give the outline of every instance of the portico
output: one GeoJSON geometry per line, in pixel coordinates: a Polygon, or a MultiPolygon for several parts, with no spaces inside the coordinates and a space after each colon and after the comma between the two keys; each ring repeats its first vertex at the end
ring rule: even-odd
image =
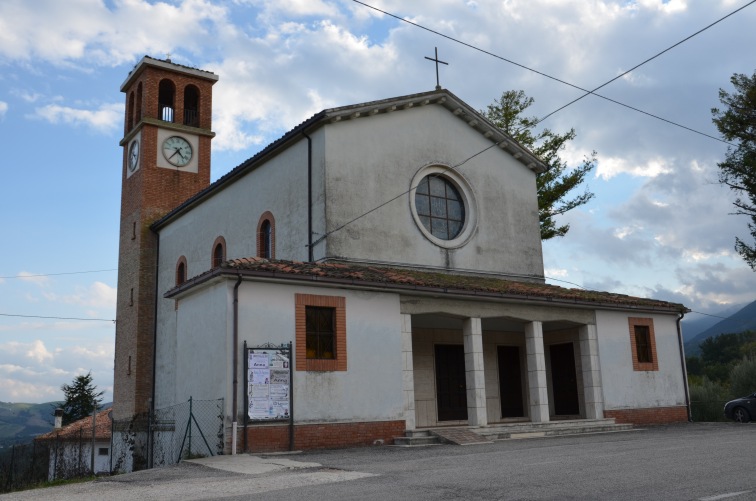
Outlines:
{"type": "Polygon", "coordinates": [[[487,303],[438,299],[402,298],[403,384],[407,429],[452,425],[483,427],[494,424],[521,422],[543,423],[563,419],[603,419],[603,403],[596,327],[590,310],[509,303],[487,303]]]}

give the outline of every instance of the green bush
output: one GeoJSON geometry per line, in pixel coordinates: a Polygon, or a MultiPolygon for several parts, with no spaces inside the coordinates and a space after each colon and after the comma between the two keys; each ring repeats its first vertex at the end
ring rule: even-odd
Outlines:
{"type": "Polygon", "coordinates": [[[689,386],[690,394],[692,419],[697,422],[712,421],[724,421],[723,408],[725,402],[730,400],[730,396],[726,388],[704,376],[701,380],[691,381],[689,386]]]}
{"type": "Polygon", "coordinates": [[[756,391],[756,359],[746,359],[735,366],[730,374],[730,385],[733,397],[742,397],[751,394],[756,391]]]}

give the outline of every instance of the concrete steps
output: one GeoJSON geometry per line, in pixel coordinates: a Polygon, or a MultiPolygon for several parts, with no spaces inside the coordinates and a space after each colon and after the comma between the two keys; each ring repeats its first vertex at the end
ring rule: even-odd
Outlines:
{"type": "Polygon", "coordinates": [[[593,420],[580,419],[576,420],[562,420],[543,423],[522,422],[501,424],[495,424],[485,427],[445,427],[417,430],[405,430],[405,437],[394,437],[394,445],[406,447],[446,444],[463,445],[490,443],[496,440],[521,439],[582,434],[618,432],[629,431],[633,429],[633,424],[616,424],[614,419],[599,419],[593,420]]]}
{"type": "Polygon", "coordinates": [[[397,446],[407,447],[420,446],[439,445],[442,443],[438,436],[434,435],[428,430],[405,430],[405,436],[401,437],[394,437],[394,445],[397,446]]]}
{"type": "Polygon", "coordinates": [[[475,432],[491,440],[519,439],[578,434],[599,433],[628,431],[634,428],[631,424],[616,424],[614,419],[602,419],[590,420],[580,419],[576,420],[553,421],[545,423],[535,423],[529,422],[505,424],[497,424],[484,428],[476,428],[475,432]]]}

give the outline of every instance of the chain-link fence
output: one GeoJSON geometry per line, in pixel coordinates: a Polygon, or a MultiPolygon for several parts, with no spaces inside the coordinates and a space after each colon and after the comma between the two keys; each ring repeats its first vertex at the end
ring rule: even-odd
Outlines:
{"type": "Polygon", "coordinates": [[[15,445],[0,451],[0,493],[24,489],[40,485],[48,480],[48,468],[50,453],[55,445],[34,441],[32,443],[15,445]]]}
{"type": "Polygon", "coordinates": [[[691,417],[694,422],[716,422],[729,421],[724,415],[724,406],[728,400],[695,400],[691,399],[691,417]]]}
{"type": "Polygon", "coordinates": [[[175,464],[184,459],[211,456],[224,453],[224,399],[212,400],[196,400],[191,398],[186,402],[156,410],[152,416],[140,416],[128,421],[113,422],[111,467],[113,472],[132,471],[175,464]]]}

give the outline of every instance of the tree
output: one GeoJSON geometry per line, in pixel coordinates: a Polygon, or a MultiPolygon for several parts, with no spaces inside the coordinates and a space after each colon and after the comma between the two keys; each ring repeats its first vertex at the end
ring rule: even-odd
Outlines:
{"type": "Polygon", "coordinates": [[[576,134],[574,128],[563,134],[556,133],[547,128],[534,134],[533,130],[538,122],[537,118],[524,116],[524,111],[533,104],[534,99],[526,95],[522,90],[517,91],[511,90],[503,93],[499,99],[494,100],[483,113],[489,120],[539,157],[550,169],[536,176],[541,238],[546,241],[551,238],[564,236],[569,230],[569,224],[557,226],[556,217],[587,203],[595,195],[587,189],[581,194],[569,199],[568,194],[583,183],[587,174],[593,170],[597,161],[595,151],[585,158],[579,166],[572,168],[559,157],[559,153],[569,141],[575,140],[576,134]]]}
{"type": "Polygon", "coordinates": [[[736,237],[735,248],[752,270],[756,272],[756,71],[752,77],[742,74],[734,74],[730,80],[735,89],[731,94],[723,89],[719,89],[719,100],[727,108],[723,111],[717,108],[712,108],[713,121],[719,131],[728,142],[736,142],[735,146],[728,147],[724,162],[718,163],[720,182],[727,186],[737,194],[734,214],[750,216],[749,230],[754,243],[750,245],[736,237]]]}
{"type": "Polygon", "coordinates": [[[85,375],[80,375],[75,377],[71,384],[64,384],[60,387],[64,393],[65,400],[62,406],[63,410],[63,425],[69,424],[92,414],[95,404],[98,408],[102,400],[103,391],[97,392],[97,387],[92,384],[92,379],[91,371],[85,375]]]}

